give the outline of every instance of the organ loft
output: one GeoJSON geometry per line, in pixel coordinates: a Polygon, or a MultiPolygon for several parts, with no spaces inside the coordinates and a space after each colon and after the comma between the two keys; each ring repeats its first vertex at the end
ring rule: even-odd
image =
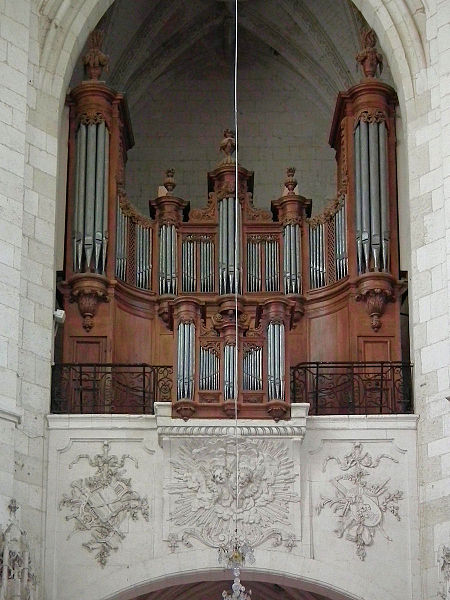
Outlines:
{"type": "Polygon", "coordinates": [[[64,274],[58,288],[67,317],[60,331],[60,352],[53,370],[53,413],[152,413],[155,400],[171,402],[173,418],[224,418],[233,416],[237,393],[238,418],[289,419],[291,403],[309,402],[311,414],[365,414],[410,412],[409,363],[402,361],[400,312],[406,286],[399,273],[397,207],[395,114],[397,102],[395,90],[375,77],[382,64],[372,31],[366,32],[358,59],[364,73],[360,83],[338,94],[329,140],[336,156],[336,199],[312,217],[312,201],[301,195],[302,181],[297,181],[293,166],[280,176],[281,197],[272,199],[269,211],[253,206],[254,179],[259,175],[234,162],[235,133],[227,128],[220,143],[222,161],[206,175],[204,207],[190,209],[189,199],[177,197],[175,172],[168,168],[157,198],[150,198],[148,214],[138,212],[127,195],[126,174],[127,153],[133,145],[133,134],[125,97],[99,80],[107,59],[100,49],[100,33],[91,34],[91,47],[85,58],[86,79],[69,93],[70,125],[64,274]]]}

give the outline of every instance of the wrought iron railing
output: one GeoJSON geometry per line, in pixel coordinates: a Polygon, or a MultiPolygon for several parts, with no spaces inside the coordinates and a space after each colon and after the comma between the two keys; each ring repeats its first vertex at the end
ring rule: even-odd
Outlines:
{"type": "Polygon", "coordinates": [[[153,414],[155,402],[170,402],[172,398],[173,366],[157,366],[145,364],[82,364],[64,363],[54,365],[52,371],[51,413],[106,414],[153,414]]]}
{"type": "Polygon", "coordinates": [[[299,364],[291,368],[291,403],[310,403],[309,415],[362,414],[391,414],[412,413],[411,364],[399,362],[310,362],[299,364]]]}

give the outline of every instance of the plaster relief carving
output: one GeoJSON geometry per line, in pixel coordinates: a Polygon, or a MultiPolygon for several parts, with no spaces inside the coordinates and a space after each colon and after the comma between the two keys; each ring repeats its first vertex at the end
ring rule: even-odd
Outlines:
{"type": "Polygon", "coordinates": [[[322,497],[317,507],[318,515],[324,507],[328,505],[338,517],[338,525],[335,531],[338,537],[346,539],[355,543],[357,556],[363,561],[366,556],[366,548],[373,544],[374,537],[378,529],[385,536],[388,541],[393,541],[384,531],[384,514],[389,512],[400,521],[398,501],[403,499],[403,492],[399,490],[390,491],[388,485],[390,478],[384,478],[378,482],[368,479],[371,474],[367,469],[377,469],[383,459],[399,463],[396,459],[386,454],[381,454],[374,458],[367,452],[363,451],[362,442],[355,442],[351,451],[342,458],[335,456],[327,456],[322,467],[325,473],[329,461],[334,460],[344,474],[334,477],[331,482],[337,492],[334,498],[322,497]]]}
{"type": "Polygon", "coordinates": [[[119,544],[125,537],[125,533],[121,527],[126,518],[130,517],[135,521],[141,513],[145,520],[149,521],[149,510],[147,498],[139,496],[132,488],[131,479],[124,477],[125,471],[124,467],[127,459],[131,460],[138,467],[137,460],[125,453],[119,460],[118,455],[110,455],[110,442],[104,441],[102,453],[91,456],[87,454],[81,454],[69,464],[69,469],[83,459],[88,460],[89,466],[97,470],[92,476],[76,480],[71,483],[71,495],[64,494],[59,504],[59,509],[67,508],[71,514],[66,516],[66,521],[74,519],[74,531],[69,535],[68,540],[75,532],[89,532],[91,538],[81,545],[90,552],[96,552],[95,559],[104,568],[112,550],[117,551],[119,544]]]}
{"type": "Polygon", "coordinates": [[[440,589],[438,593],[438,597],[444,600],[450,600],[450,547],[443,545],[440,550],[439,556],[438,558],[440,574],[440,589]]]}
{"type": "MultiPolygon", "coordinates": [[[[180,445],[172,466],[172,479],[166,489],[173,498],[169,519],[172,528],[176,527],[176,532],[172,530],[167,537],[172,553],[180,543],[191,548],[191,539],[195,538],[208,547],[217,548],[226,545],[235,538],[236,486],[236,466],[235,439],[230,437],[191,440],[180,445]]],[[[294,483],[297,476],[286,445],[283,441],[243,439],[239,438],[239,483],[237,509],[237,524],[239,535],[254,548],[270,539],[273,546],[285,546],[289,551],[296,546],[296,538],[289,505],[299,502],[300,498],[294,489],[294,483]]]]}
{"type": "Polygon", "coordinates": [[[10,514],[10,519],[4,530],[0,529],[0,600],[33,600],[37,597],[36,592],[36,578],[34,574],[26,532],[20,528],[16,515],[18,507],[15,499],[12,499],[8,506],[10,514]]]}

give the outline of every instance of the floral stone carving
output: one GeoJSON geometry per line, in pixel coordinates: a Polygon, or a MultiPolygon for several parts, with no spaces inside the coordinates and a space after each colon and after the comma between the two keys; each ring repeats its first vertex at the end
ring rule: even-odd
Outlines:
{"type": "Polygon", "coordinates": [[[399,463],[396,459],[386,454],[381,454],[374,458],[367,452],[363,451],[362,442],[356,442],[349,453],[342,459],[335,456],[329,456],[325,460],[322,468],[325,473],[329,460],[334,460],[343,474],[333,478],[331,482],[337,492],[334,498],[325,498],[321,496],[321,500],[317,507],[318,515],[327,504],[338,517],[338,526],[335,533],[339,536],[355,543],[357,556],[363,561],[366,556],[366,548],[372,544],[377,529],[385,536],[387,540],[392,541],[390,537],[384,532],[384,515],[388,512],[392,513],[396,519],[400,521],[398,500],[403,499],[403,492],[398,490],[390,491],[388,487],[389,479],[383,479],[381,483],[368,480],[370,473],[369,469],[376,469],[380,463],[384,459],[399,463]]]}
{"type": "Polygon", "coordinates": [[[12,499],[9,504],[10,519],[4,530],[0,529],[0,600],[33,600],[37,598],[36,583],[36,578],[34,574],[30,554],[30,550],[26,532],[20,528],[18,521],[15,514],[18,508],[16,500],[12,499]]]}
{"type": "MultiPolygon", "coordinates": [[[[192,547],[190,539],[195,538],[210,548],[221,548],[236,539],[236,438],[228,437],[220,439],[216,437],[189,441],[180,446],[176,458],[172,461],[173,479],[167,486],[168,493],[174,497],[170,519],[172,525],[176,526],[177,532],[169,533],[168,540],[171,551],[175,551],[180,541],[187,547],[192,547]]],[[[290,504],[301,500],[294,490],[295,474],[293,461],[289,458],[286,444],[281,441],[244,439],[238,438],[239,450],[239,476],[237,510],[237,521],[238,537],[254,548],[271,538],[273,546],[285,545],[289,551],[297,545],[290,517],[290,504]]]]}
{"type": "Polygon", "coordinates": [[[120,528],[127,516],[136,521],[140,513],[147,522],[149,518],[149,510],[147,498],[142,498],[132,489],[131,479],[124,477],[125,471],[124,467],[127,459],[131,460],[138,467],[137,460],[125,453],[119,460],[118,455],[110,455],[110,442],[104,441],[102,453],[91,456],[87,454],[81,454],[69,465],[69,469],[83,459],[88,460],[89,466],[97,470],[92,476],[76,480],[71,483],[71,495],[64,494],[58,508],[68,508],[71,514],[66,516],[66,520],[75,520],[74,530],[67,538],[80,531],[90,532],[90,539],[82,544],[89,552],[97,552],[95,557],[101,566],[105,566],[112,550],[117,551],[120,541],[125,538],[125,532],[120,528]]]}

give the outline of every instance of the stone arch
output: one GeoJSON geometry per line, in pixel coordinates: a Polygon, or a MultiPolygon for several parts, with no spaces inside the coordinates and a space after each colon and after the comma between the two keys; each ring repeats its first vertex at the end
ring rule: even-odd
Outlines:
{"type": "MultiPolygon", "coordinates": [[[[369,580],[356,577],[350,569],[339,568],[335,565],[330,566],[313,560],[271,551],[258,550],[257,567],[245,568],[240,576],[246,588],[251,588],[252,582],[259,582],[282,585],[319,595],[330,600],[361,600],[361,590],[364,590],[364,600],[391,600],[395,597],[374,578],[369,580]]],[[[181,561],[179,555],[173,555],[147,563],[149,567],[148,572],[153,576],[105,594],[100,600],[132,600],[144,594],[181,584],[186,585],[202,581],[216,581],[231,580],[231,572],[217,566],[216,552],[190,550],[181,561]],[[198,565],[204,565],[200,570],[198,565]]]]}
{"type": "MultiPolygon", "coordinates": [[[[85,43],[89,33],[109,7],[113,4],[114,0],[86,0],[79,9],[71,0],[41,0],[38,7],[41,23],[41,53],[42,83],[47,90],[63,99],[76,61],[85,43]]],[[[352,0],[377,35],[391,67],[402,104],[414,96],[414,81],[416,76],[427,64],[425,47],[422,40],[424,32],[419,30],[418,16],[425,15],[426,7],[421,0],[396,0],[392,3],[385,0],[352,0]]]]}

